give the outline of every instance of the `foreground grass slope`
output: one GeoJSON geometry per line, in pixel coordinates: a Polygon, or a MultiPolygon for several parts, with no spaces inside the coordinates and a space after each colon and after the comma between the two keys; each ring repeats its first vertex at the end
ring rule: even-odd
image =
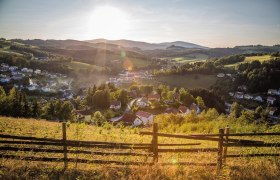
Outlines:
{"type": "MultiPolygon", "coordinates": [[[[280,160],[278,157],[254,158],[246,158],[228,159],[228,164],[224,169],[222,175],[216,176],[216,167],[184,166],[179,165],[177,162],[216,162],[217,157],[217,153],[166,153],[160,155],[159,162],[166,162],[173,163],[173,166],[162,166],[158,165],[150,166],[120,166],[112,164],[110,165],[71,163],[69,165],[69,169],[63,172],[63,163],[57,162],[48,163],[46,162],[40,162],[0,159],[0,178],[3,179],[100,179],[199,179],[277,179],[280,174],[280,160]]],[[[106,124],[101,127],[75,123],[68,123],[67,128],[67,138],[74,140],[84,140],[91,141],[95,140],[113,142],[147,143],[151,143],[151,136],[140,136],[138,131],[151,131],[151,128],[141,129],[133,129],[121,126],[116,127],[106,124]]],[[[230,120],[217,119],[217,121],[205,121],[187,122],[179,127],[167,124],[167,120],[173,119],[177,121],[177,117],[171,115],[158,124],[161,132],[174,132],[187,134],[192,133],[210,133],[217,132],[219,127],[223,127],[228,124],[232,127],[232,132],[245,132],[260,131],[271,132],[278,131],[280,127],[269,128],[262,125],[251,125],[244,123],[236,122],[236,125],[230,120]]],[[[46,120],[23,119],[4,117],[0,117],[0,133],[27,136],[54,138],[61,139],[62,135],[61,130],[61,123],[45,121],[46,120]]],[[[74,154],[68,156],[71,158],[79,158],[109,160],[116,160],[126,162],[132,161],[143,162],[151,162],[153,158],[147,157],[107,156],[74,154]]],[[[213,142],[164,138],[159,138],[159,143],[182,143],[201,142],[201,147],[217,147],[217,143],[213,142]]],[[[35,156],[62,157],[62,154],[55,154],[28,152],[1,152],[1,154],[14,154],[22,156],[35,156]]],[[[233,154],[240,153],[260,152],[261,150],[257,148],[252,149],[240,148],[230,148],[228,151],[233,154]]],[[[279,153],[279,149],[275,148],[266,148],[262,151],[267,152],[279,153]]],[[[271,137],[267,137],[261,140],[275,142],[279,142],[279,138],[271,137]]],[[[98,149],[94,148],[93,150],[104,151],[120,151],[117,149],[98,149]]],[[[164,117],[158,116],[156,121],[159,121],[164,117]]],[[[47,148],[43,146],[38,146],[41,148],[47,148]]],[[[193,147],[184,147],[188,149],[193,147]]]]}

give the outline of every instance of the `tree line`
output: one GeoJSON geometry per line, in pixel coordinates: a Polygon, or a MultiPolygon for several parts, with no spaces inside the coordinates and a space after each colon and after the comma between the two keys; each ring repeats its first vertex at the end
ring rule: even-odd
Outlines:
{"type": "Polygon", "coordinates": [[[33,118],[42,118],[50,120],[69,120],[73,119],[73,108],[72,104],[68,101],[64,101],[52,99],[49,101],[41,102],[36,99],[32,99],[25,94],[24,92],[16,90],[16,88],[12,88],[7,94],[4,89],[1,85],[0,88],[0,115],[16,117],[33,118]]]}

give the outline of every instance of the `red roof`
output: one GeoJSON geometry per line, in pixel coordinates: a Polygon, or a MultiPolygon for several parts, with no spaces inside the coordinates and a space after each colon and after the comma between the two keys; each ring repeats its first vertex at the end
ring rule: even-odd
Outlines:
{"type": "Polygon", "coordinates": [[[121,102],[119,101],[113,101],[109,104],[112,106],[113,104],[113,106],[117,106],[121,105],[121,102]]]}
{"type": "Polygon", "coordinates": [[[197,111],[197,105],[194,103],[192,103],[190,107],[191,110],[193,110],[197,111]]]}
{"type": "Polygon", "coordinates": [[[134,116],[136,115],[125,113],[121,119],[120,121],[121,121],[125,124],[133,124],[134,120],[138,117],[134,116]]]}
{"type": "Polygon", "coordinates": [[[174,99],[178,100],[179,98],[179,93],[175,92],[177,93],[174,93],[173,98],[174,96],[174,99]]]}
{"type": "Polygon", "coordinates": [[[160,95],[158,94],[149,94],[148,97],[148,99],[152,100],[153,99],[158,99],[156,100],[160,99],[160,95]]]}
{"type": "Polygon", "coordinates": [[[151,116],[152,114],[151,113],[139,110],[140,111],[137,111],[135,115],[138,116],[147,118],[151,116]]]}
{"type": "Polygon", "coordinates": [[[185,106],[181,106],[177,109],[182,113],[186,113],[188,108],[185,106]]]}
{"type": "Polygon", "coordinates": [[[165,113],[169,114],[174,113],[172,114],[177,114],[178,112],[178,110],[172,107],[171,108],[167,108],[165,111],[165,113]]]}

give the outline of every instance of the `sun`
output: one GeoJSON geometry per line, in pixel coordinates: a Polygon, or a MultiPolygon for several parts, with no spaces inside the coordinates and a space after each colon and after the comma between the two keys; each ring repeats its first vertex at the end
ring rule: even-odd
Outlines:
{"type": "Polygon", "coordinates": [[[119,38],[123,36],[127,33],[129,27],[128,18],[126,14],[124,12],[117,8],[108,6],[102,6],[104,7],[99,7],[95,9],[91,15],[90,22],[91,30],[93,35],[100,38],[107,38],[114,39],[119,38]]]}

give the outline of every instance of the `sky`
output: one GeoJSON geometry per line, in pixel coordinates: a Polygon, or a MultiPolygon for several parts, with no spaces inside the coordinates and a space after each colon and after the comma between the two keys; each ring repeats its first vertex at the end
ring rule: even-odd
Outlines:
{"type": "Polygon", "coordinates": [[[280,0],[58,0],[0,0],[0,37],[8,38],[35,39],[66,39],[87,40],[100,38],[104,38],[113,40],[120,39],[127,39],[154,43],[176,41],[184,41],[198,44],[210,47],[232,47],[238,45],[248,45],[255,44],[269,45],[280,44],[280,0]]]}

